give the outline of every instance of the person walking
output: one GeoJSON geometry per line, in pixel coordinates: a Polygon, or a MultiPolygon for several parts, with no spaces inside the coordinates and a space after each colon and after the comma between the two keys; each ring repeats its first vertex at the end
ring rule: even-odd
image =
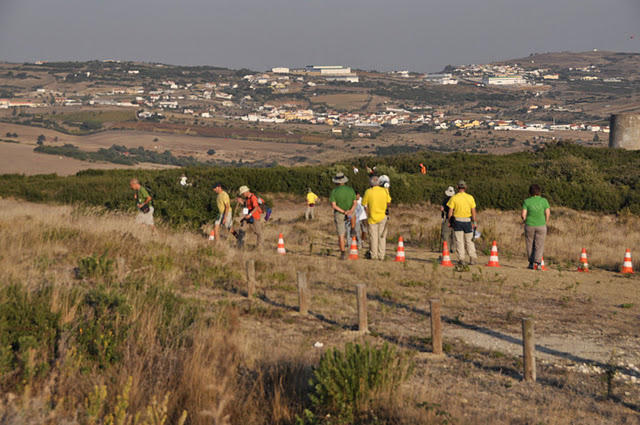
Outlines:
{"type": "Polygon", "coordinates": [[[386,242],[388,217],[386,212],[391,199],[388,189],[379,185],[379,180],[377,176],[370,177],[370,188],[366,190],[362,200],[362,204],[366,209],[368,217],[368,224],[370,251],[370,258],[374,260],[384,260],[386,253],[386,242]]]}
{"type": "Polygon", "coordinates": [[[523,221],[527,254],[529,263],[527,269],[536,269],[541,270],[540,264],[542,260],[544,247],[547,231],[547,226],[550,216],[550,206],[546,198],[541,196],[541,187],[536,184],[531,184],[529,190],[530,197],[524,200],[522,208],[521,217],[523,221]]]}
{"type": "Polygon", "coordinates": [[[315,217],[314,210],[315,212],[315,205],[320,199],[309,187],[306,196],[307,207],[305,211],[305,220],[313,220],[315,217]]]}
{"type": "Polygon", "coordinates": [[[251,192],[247,186],[244,185],[239,188],[238,193],[239,197],[244,201],[243,217],[241,220],[241,226],[247,224],[248,228],[248,232],[254,233],[256,236],[257,245],[258,250],[262,248],[263,236],[263,224],[261,220],[262,210],[261,210],[257,196],[251,192]]]}
{"type": "Polygon", "coordinates": [[[219,241],[221,236],[221,227],[232,233],[232,228],[233,216],[230,202],[230,198],[228,194],[224,189],[221,183],[215,183],[212,188],[217,195],[216,198],[216,206],[218,211],[218,215],[214,225],[214,233],[215,241],[219,241]]]}
{"type": "Polygon", "coordinates": [[[442,224],[441,225],[441,241],[440,245],[442,248],[444,240],[447,242],[450,253],[455,253],[454,235],[453,224],[453,220],[450,220],[448,214],[450,209],[447,204],[451,197],[455,195],[455,190],[453,186],[449,186],[444,192],[445,196],[442,203],[440,208],[442,224]]]}
{"type": "Polygon", "coordinates": [[[356,198],[355,191],[350,187],[345,185],[349,180],[341,171],[332,178],[333,183],[337,185],[333,190],[330,195],[329,201],[332,207],[334,215],[334,221],[337,233],[341,259],[346,259],[346,240],[350,226],[350,217],[354,212],[356,205],[356,198]]]}
{"type": "Polygon", "coordinates": [[[135,178],[130,180],[130,187],[134,192],[134,200],[139,211],[136,217],[136,223],[150,226],[153,229],[155,229],[154,222],[154,208],[151,202],[152,198],[149,193],[148,190],[141,185],[138,179],[135,178]]]}
{"type": "Polygon", "coordinates": [[[365,209],[362,203],[362,198],[359,192],[356,190],[356,208],[351,218],[351,223],[352,235],[355,234],[358,246],[358,250],[362,248],[362,242],[366,236],[367,230],[367,214],[365,209]]]}
{"type": "Polygon", "coordinates": [[[473,239],[475,231],[477,227],[476,210],[476,203],[474,197],[466,193],[467,187],[465,180],[458,181],[458,193],[451,197],[447,203],[449,210],[447,218],[450,220],[453,216],[454,220],[453,228],[455,239],[455,246],[459,264],[465,265],[466,256],[470,257],[468,264],[474,265],[477,261],[477,255],[473,239]]]}

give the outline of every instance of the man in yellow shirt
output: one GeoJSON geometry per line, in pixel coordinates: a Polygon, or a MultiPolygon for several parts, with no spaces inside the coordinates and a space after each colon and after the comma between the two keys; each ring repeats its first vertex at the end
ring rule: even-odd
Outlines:
{"type": "Polygon", "coordinates": [[[387,221],[386,211],[391,200],[388,189],[378,185],[378,176],[373,176],[370,180],[371,187],[366,191],[362,200],[362,204],[366,209],[368,217],[368,221],[370,245],[370,257],[374,260],[385,260],[386,251],[387,221]]]}
{"type": "Polygon", "coordinates": [[[475,199],[466,192],[467,186],[464,180],[458,181],[458,193],[450,198],[447,204],[449,208],[448,219],[450,220],[452,216],[454,217],[453,228],[455,237],[456,251],[459,263],[464,266],[467,253],[469,257],[469,264],[475,264],[477,261],[477,254],[473,240],[474,232],[477,227],[476,214],[476,206],[475,199]]]}
{"type": "Polygon", "coordinates": [[[232,218],[233,216],[228,193],[223,188],[221,183],[217,183],[212,187],[217,195],[216,200],[216,204],[218,212],[218,215],[214,225],[214,233],[216,242],[220,240],[221,232],[221,225],[229,231],[232,232],[232,218]]]}
{"type": "Polygon", "coordinates": [[[314,214],[315,208],[315,204],[318,203],[319,199],[320,199],[316,194],[312,192],[311,188],[308,188],[308,192],[306,196],[307,207],[305,213],[305,220],[312,220],[315,218],[314,214]]]}

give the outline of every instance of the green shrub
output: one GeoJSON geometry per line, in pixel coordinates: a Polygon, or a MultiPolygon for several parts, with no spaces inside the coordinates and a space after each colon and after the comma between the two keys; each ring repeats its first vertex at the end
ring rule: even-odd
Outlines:
{"type": "Polygon", "coordinates": [[[20,387],[29,383],[30,379],[46,374],[55,359],[60,332],[60,314],[52,311],[50,303],[51,295],[51,288],[47,287],[30,293],[20,285],[10,285],[0,289],[0,388],[20,387]]]}
{"type": "Polygon", "coordinates": [[[130,327],[130,317],[131,309],[124,296],[114,290],[108,291],[104,289],[93,289],[86,294],[80,308],[82,317],[76,324],[74,331],[79,348],[89,359],[96,362],[101,368],[105,368],[111,364],[120,360],[124,342],[127,337],[130,327]]]}
{"type": "MultiPolygon", "coordinates": [[[[398,354],[395,348],[386,343],[381,348],[371,347],[368,343],[364,345],[348,343],[342,351],[335,349],[329,350],[323,355],[313,373],[313,377],[310,383],[312,390],[310,396],[314,409],[313,416],[330,414],[338,417],[339,423],[368,423],[368,415],[384,402],[388,403],[393,397],[401,383],[408,378],[411,371],[411,365],[406,356],[398,354]]],[[[309,414],[305,413],[307,422],[310,418],[309,414]]]]}
{"type": "Polygon", "coordinates": [[[107,277],[113,272],[113,260],[108,258],[105,253],[99,257],[95,254],[79,259],[77,268],[75,269],[76,277],[80,279],[100,277],[107,277]]]}

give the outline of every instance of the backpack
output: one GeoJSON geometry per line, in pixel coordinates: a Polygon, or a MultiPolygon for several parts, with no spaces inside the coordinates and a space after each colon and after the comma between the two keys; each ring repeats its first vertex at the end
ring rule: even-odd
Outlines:
{"type": "Polygon", "coordinates": [[[263,198],[262,198],[256,194],[254,194],[258,200],[258,204],[261,210],[265,215],[265,222],[269,220],[271,216],[272,212],[272,208],[268,207],[265,202],[263,198]]]}

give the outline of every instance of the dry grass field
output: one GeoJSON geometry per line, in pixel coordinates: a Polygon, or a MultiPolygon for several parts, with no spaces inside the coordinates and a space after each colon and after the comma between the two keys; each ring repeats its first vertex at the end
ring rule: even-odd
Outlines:
{"type": "Polygon", "coordinates": [[[133,166],[103,162],[91,162],[79,160],[72,158],[33,152],[34,146],[23,144],[4,143],[0,142],[0,174],[23,174],[27,175],[55,173],[62,176],[75,174],[79,171],[89,169],[133,169],[137,168],[156,169],[170,168],[172,166],[146,163],[133,166]]]}
{"type": "MultiPolygon", "coordinates": [[[[33,152],[39,135],[45,135],[47,145],[60,146],[69,143],[87,151],[96,151],[101,148],[108,148],[115,144],[133,148],[141,146],[146,149],[161,152],[169,150],[176,156],[192,156],[202,161],[213,159],[228,161],[240,161],[247,162],[262,161],[266,162],[275,161],[284,165],[292,165],[300,163],[300,157],[306,157],[308,162],[330,162],[338,159],[341,154],[335,141],[329,141],[322,147],[306,144],[205,137],[180,134],[137,131],[106,131],[84,136],[69,135],[42,128],[0,123],[0,138],[5,138],[5,133],[15,133],[19,136],[10,140],[16,140],[20,144],[0,143],[0,173],[20,173],[29,174],[56,173],[62,175],[73,174],[81,169],[96,168],[131,168],[123,165],[81,161],[71,158],[63,158],[33,152]],[[211,149],[215,150],[215,156],[211,156],[206,153],[211,149]]],[[[159,168],[158,164],[140,164],[144,168],[159,168]]]]}
{"type": "Polygon", "coordinates": [[[69,206],[36,205],[14,200],[0,200],[0,280],[32,290],[50,284],[53,290],[45,303],[67,323],[52,370],[43,378],[31,378],[21,393],[7,392],[0,396],[0,423],[99,423],[125,402],[126,415],[164,410],[170,423],[177,423],[184,410],[191,424],[290,424],[308,403],[305,395],[311,370],[325,350],[352,342],[368,342],[377,346],[386,341],[411,355],[415,366],[412,375],[378,413],[378,424],[429,424],[638,424],[640,417],[638,317],[640,313],[639,277],[621,275],[615,271],[627,246],[640,255],[639,218],[596,215],[565,210],[553,211],[545,260],[551,268],[546,272],[526,271],[521,230],[515,212],[481,211],[481,264],[463,272],[440,267],[437,262],[439,215],[436,207],[392,208],[387,262],[337,260],[335,238],[326,202],[319,204],[317,221],[305,223],[301,198],[275,196],[274,218],[266,225],[266,244],[257,252],[249,235],[245,251],[237,251],[228,241],[210,242],[202,235],[173,230],[161,225],[156,233],[136,226],[132,216],[69,206]],[[97,289],[124,294],[132,321],[118,361],[105,368],[84,369],[71,343],[82,305],[81,293],[97,289]],[[520,317],[535,319],[539,379],[535,385],[522,382],[519,349],[520,317]],[[148,301],[152,290],[161,291],[166,302],[176,296],[201,309],[202,315],[167,342],[160,330],[183,322],[187,310],[177,309],[166,317],[148,301]],[[445,357],[430,357],[429,298],[439,297],[443,304],[445,357]],[[357,319],[354,284],[367,284],[370,335],[355,333],[357,319]],[[103,255],[113,261],[113,270],[99,277],[78,277],[79,259],[103,255]],[[303,316],[297,313],[296,271],[307,272],[311,293],[310,313],[303,316]],[[245,261],[256,260],[257,293],[254,299],[246,299],[245,261]],[[499,242],[501,268],[484,268],[488,244],[494,239],[499,242]],[[588,274],[574,272],[581,246],[588,248],[593,271],[588,274]],[[407,263],[392,262],[395,239],[401,234],[406,240],[407,263]],[[287,256],[275,254],[277,233],[284,233],[287,256]],[[607,397],[606,370],[612,370],[611,389],[607,397]],[[97,414],[91,409],[96,399],[102,400],[97,414]],[[190,348],[177,347],[183,337],[190,348]]]}
{"type": "Polygon", "coordinates": [[[328,107],[339,110],[359,110],[365,106],[372,97],[367,93],[342,93],[340,94],[328,94],[315,96],[309,99],[313,104],[320,103],[325,103],[328,107]]]}

